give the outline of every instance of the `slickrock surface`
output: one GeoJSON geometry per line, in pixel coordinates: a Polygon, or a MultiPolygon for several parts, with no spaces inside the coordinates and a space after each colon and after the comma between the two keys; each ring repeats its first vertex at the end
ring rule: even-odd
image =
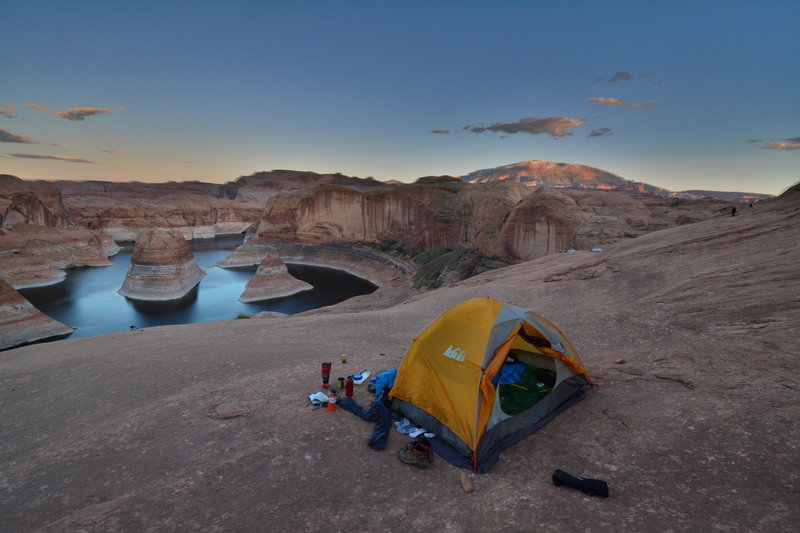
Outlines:
{"type": "Polygon", "coordinates": [[[119,293],[133,299],[158,301],[178,299],[184,296],[198,284],[205,274],[197,265],[191,251],[182,235],[174,230],[151,230],[143,230],[137,239],[131,260],[131,264],[119,293]]]}
{"type": "MultiPolygon", "coordinates": [[[[362,531],[584,531],[761,532],[794,531],[800,521],[798,463],[798,398],[800,306],[800,187],[784,196],[736,215],[672,228],[615,244],[603,253],[556,254],[489,272],[384,309],[352,311],[347,302],[321,314],[152,328],[11,349],[0,356],[0,515],[6,531],[333,531],[344,528],[362,531]],[[555,322],[578,348],[598,387],[544,428],[505,451],[490,473],[470,476],[475,492],[465,495],[459,482],[461,472],[437,456],[431,468],[420,470],[398,462],[396,452],[408,439],[392,432],[386,451],[372,451],[365,444],[374,427],[344,411],[312,410],[306,395],[320,390],[319,362],[333,360],[336,377],[352,371],[397,368],[412,339],[448,308],[469,298],[485,296],[537,310],[555,322]],[[554,469],[608,481],[611,495],[605,500],[552,484],[554,469]],[[349,355],[346,366],[337,362],[341,353],[349,355]]],[[[367,406],[371,398],[363,386],[356,386],[356,399],[367,406]]]]}
{"type": "Polygon", "coordinates": [[[58,336],[68,335],[77,329],[61,323],[43,314],[0,277],[0,350],[22,344],[58,336]]]}
{"type": "Polygon", "coordinates": [[[252,302],[280,298],[311,290],[313,286],[289,274],[285,263],[275,256],[266,256],[261,262],[254,276],[248,281],[245,290],[238,300],[244,302],[252,302]]]}

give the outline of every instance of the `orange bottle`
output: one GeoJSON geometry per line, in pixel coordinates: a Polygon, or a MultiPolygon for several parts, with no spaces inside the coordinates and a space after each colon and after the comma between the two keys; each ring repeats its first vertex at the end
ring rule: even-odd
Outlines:
{"type": "Polygon", "coordinates": [[[338,394],[335,389],[331,389],[328,393],[328,397],[327,410],[330,411],[336,411],[336,406],[338,399],[338,394]]]}

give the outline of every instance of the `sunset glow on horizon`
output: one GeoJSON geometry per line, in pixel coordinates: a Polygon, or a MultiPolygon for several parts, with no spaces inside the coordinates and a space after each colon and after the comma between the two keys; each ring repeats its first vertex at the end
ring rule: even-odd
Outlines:
{"type": "Polygon", "coordinates": [[[777,194],[800,179],[800,3],[788,1],[608,2],[378,2],[348,1],[320,2],[185,2],[13,1],[3,2],[8,23],[0,38],[0,173],[27,179],[224,182],[261,170],[293,169],[409,182],[426,175],[454,175],[534,159],[587,165],[672,190],[704,189],[777,194]]]}

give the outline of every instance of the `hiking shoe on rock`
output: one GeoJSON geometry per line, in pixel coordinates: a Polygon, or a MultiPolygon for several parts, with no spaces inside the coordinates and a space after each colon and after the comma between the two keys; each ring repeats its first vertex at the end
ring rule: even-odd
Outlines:
{"type": "Polygon", "coordinates": [[[398,457],[401,462],[423,469],[427,468],[429,464],[433,462],[433,452],[430,444],[425,438],[421,438],[408,443],[398,451],[398,457]]]}

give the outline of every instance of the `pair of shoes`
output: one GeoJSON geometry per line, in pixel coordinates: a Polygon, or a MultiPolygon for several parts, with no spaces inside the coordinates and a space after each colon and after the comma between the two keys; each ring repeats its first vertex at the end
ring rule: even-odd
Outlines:
{"type": "Polygon", "coordinates": [[[398,451],[398,457],[401,462],[423,469],[427,468],[433,461],[433,451],[430,443],[426,438],[422,437],[408,443],[398,451]]]}

